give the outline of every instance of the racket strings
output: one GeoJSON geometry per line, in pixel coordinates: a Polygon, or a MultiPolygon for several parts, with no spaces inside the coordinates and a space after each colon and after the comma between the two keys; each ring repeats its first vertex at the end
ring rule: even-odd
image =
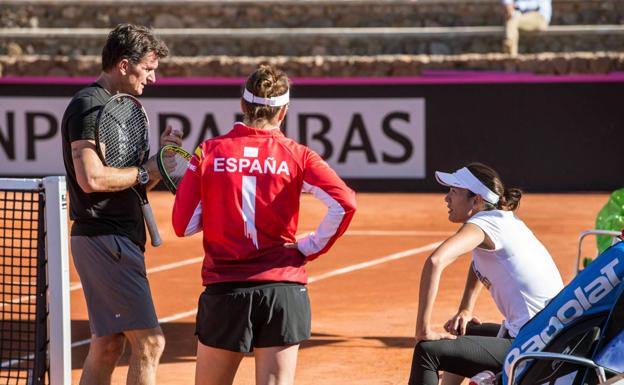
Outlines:
{"type": "Polygon", "coordinates": [[[176,187],[181,180],[189,166],[189,158],[175,151],[167,150],[162,152],[162,162],[167,176],[176,187]]]}
{"type": "Polygon", "coordinates": [[[144,161],[148,154],[149,150],[147,131],[148,122],[142,108],[129,99],[125,98],[118,98],[120,99],[107,104],[102,112],[99,124],[99,139],[102,149],[105,150],[104,157],[108,166],[120,168],[141,165],[144,161]]]}

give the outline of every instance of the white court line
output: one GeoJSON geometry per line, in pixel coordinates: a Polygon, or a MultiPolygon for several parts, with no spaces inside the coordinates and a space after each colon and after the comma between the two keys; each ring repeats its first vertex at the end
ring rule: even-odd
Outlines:
{"type": "Polygon", "coordinates": [[[14,359],[5,361],[1,363],[0,368],[4,369],[16,365],[25,360],[31,360],[33,359],[35,355],[33,354],[29,354],[29,355],[21,357],[18,359],[14,359]]]}
{"type": "MultiPolygon", "coordinates": [[[[362,236],[403,236],[407,235],[418,236],[449,236],[454,232],[442,231],[403,231],[381,230],[351,230],[353,231],[348,231],[343,235],[362,236]]],[[[147,274],[149,274],[169,270],[192,264],[202,262],[204,257],[192,258],[177,262],[154,267],[147,270],[147,274]]],[[[79,281],[70,285],[70,290],[72,291],[82,288],[82,285],[79,281]]],[[[299,236],[303,236],[306,234],[302,234],[299,236]]],[[[33,297],[27,297],[32,299],[33,297]]]]}
{"type": "MultiPolygon", "coordinates": [[[[147,274],[159,272],[169,270],[188,265],[201,262],[203,261],[204,257],[200,257],[194,258],[184,260],[177,262],[161,265],[146,270],[147,274]]],[[[70,291],[76,290],[82,288],[82,284],[79,282],[70,285],[70,291]]]]}
{"type": "MultiPolygon", "coordinates": [[[[193,264],[198,263],[203,261],[203,257],[197,257],[176,262],[162,265],[147,269],[147,274],[159,272],[173,269],[184,266],[193,264]]],[[[35,299],[37,296],[23,296],[12,300],[8,303],[0,303],[0,309],[7,305],[25,302],[29,302],[35,299]]],[[[70,291],[74,291],[82,288],[82,284],[79,282],[75,282],[70,285],[70,291]]]]}
{"type": "Polygon", "coordinates": [[[447,236],[447,237],[453,234],[453,231],[429,231],[407,230],[349,230],[343,235],[354,236],[447,236]]]}
{"type": "MultiPolygon", "coordinates": [[[[315,276],[309,278],[307,283],[312,283],[336,276],[345,274],[377,265],[396,260],[424,252],[432,250],[438,247],[443,242],[439,241],[421,247],[415,248],[392,254],[369,261],[357,264],[334,270],[315,276]]],[[[167,323],[181,319],[197,314],[197,308],[159,319],[160,324],[167,323]]],[[[85,339],[83,340],[72,343],[72,348],[88,344],[91,339],[85,339]]]]}
{"type": "MultiPolygon", "coordinates": [[[[349,236],[449,236],[454,232],[444,231],[429,231],[407,230],[399,230],[395,231],[391,230],[347,230],[344,235],[349,236]]],[[[147,274],[155,273],[173,269],[191,264],[198,263],[203,261],[203,257],[198,257],[162,265],[147,269],[147,274]]],[[[29,302],[37,297],[34,296],[23,296],[10,301],[11,304],[26,302],[29,302]]],[[[70,291],[74,291],[82,288],[82,284],[79,282],[70,283],[70,291]]],[[[308,230],[296,237],[300,238],[309,232],[314,230],[308,230]]],[[[7,303],[0,303],[0,309],[9,304],[7,303]]]]}
{"type": "MultiPolygon", "coordinates": [[[[435,242],[424,246],[392,254],[369,261],[357,264],[334,270],[315,276],[309,278],[307,283],[314,283],[332,277],[348,273],[410,256],[434,249],[442,243],[440,242],[435,242]]],[[[191,264],[201,262],[204,257],[197,257],[169,264],[158,266],[147,270],[148,275],[150,273],[164,271],[191,264]]],[[[188,317],[196,314],[197,308],[191,310],[175,314],[159,319],[160,324],[167,323],[188,317]]],[[[72,348],[89,344],[90,339],[85,339],[71,343],[72,348]]],[[[0,367],[3,368],[9,367],[19,363],[19,360],[9,360],[2,363],[0,367]]],[[[75,283],[71,285],[71,290],[77,290],[83,286],[79,283],[75,283]]]]}
{"type": "Polygon", "coordinates": [[[35,299],[36,297],[35,295],[31,295],[29,296],[24,296],[17,298],[14,299],[8,302],[1,303],[0,305],[0,309],[11,304],[16,304],[24,302],[29,302],[35,299]]]}
{"type": "Polygon", "coordinates": [[[388,262],[404,258],[412,255],[417,254],[437,248],[442,242],[438,241],[421,247],[407,250],[382,257],[369,261],[357,264],[334,270],[309,278],[307,283],[312,283],[332,277],[344,274],[374,266],[388,262]]]}
{"type": "MultiPolygon", "coordinates": [[[[158,320],[159,324],[168,323],[180,319],[186,318],[190,316],[195,315],[198,309],[193,309],[191,310],[174,314],[170,316],[161,318],[158,320]]],[[[77,341],[71,344],[72,348],[81,346],[89,344],[90,339],[85,339],[83,340],[77,341]]]]}

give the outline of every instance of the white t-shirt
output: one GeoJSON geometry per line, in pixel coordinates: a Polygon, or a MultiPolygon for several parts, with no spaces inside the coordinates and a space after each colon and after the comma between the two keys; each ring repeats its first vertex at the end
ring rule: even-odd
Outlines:
{"type": "Polygon", "coordinates": [[[550,254],[527,226],[512,211],[491,210],[478,212],[466,222],[476,225],[484,231],[494,244],[494,251],[476,247],[472,254],[474,270],[481,281],[489,290],[498,308],[505,317],[504,325],[512,337],[516,336],[520,328],[563,288],[563,283],[559,272],[550,254]]]}

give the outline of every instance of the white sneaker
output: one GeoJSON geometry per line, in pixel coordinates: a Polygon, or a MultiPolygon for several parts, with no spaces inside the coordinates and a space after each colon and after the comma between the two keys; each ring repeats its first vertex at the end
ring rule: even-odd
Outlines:
{"type": "Polygon", "coordinates": [[[482,372],[481,372],[472,377],[469,382],[469,385],[495,385],[496,381],[496,375],[491,371],[487,370],[482,372]]]}

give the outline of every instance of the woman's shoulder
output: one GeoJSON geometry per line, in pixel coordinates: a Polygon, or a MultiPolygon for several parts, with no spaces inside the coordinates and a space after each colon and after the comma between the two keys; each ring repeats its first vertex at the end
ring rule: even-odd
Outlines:
{"type": "Polygon", "coordinates": [[[513,211],[501,210],[488,210],[484,211],[481,211],[475,214],[467,220],[467,223],[471,223],[478,224],[482,223],[491,225],[495,225],[508,226],[517,223],[522,222],[515,214],[513,211]]]}
{"type": "Polygon", "coordinates": [[[472,216],[469,220],[469,221],[473,219],[501,219],[509,217],[509,213],[513,213],[512,212],[501,210],[485,210],[477,213],[472,216]]]}

